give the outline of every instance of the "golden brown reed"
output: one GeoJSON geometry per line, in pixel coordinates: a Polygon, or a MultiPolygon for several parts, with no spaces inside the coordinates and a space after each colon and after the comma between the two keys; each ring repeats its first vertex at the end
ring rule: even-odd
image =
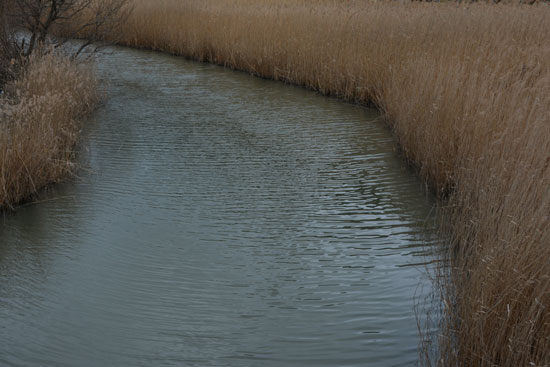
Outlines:
{"type": "Polygon", "coordinates": [[[448,256],[449,266],[443,269],[440,284],[445,311],[438,340],[438,357],[431,358],[426,350],[424,364],[447,366],[548,366],[550,362],[550,181],[550,7],[476,4],[471,5],[357,1],[243,0],[136,0],[132,16],[111,39],[130,46],[164,51],[198,60],[213,62],[268,78],[290,82],[359,103],[373,103],[380,108],[394,130],[405,157],[418,167],[421,175],[445,200],[446,224],[444,228],[451,239],[448,256]]]}
{"type": "Polygon", "coordinates": [[[51,53],[47,55],[33,55],[20,78],[5,86],[6,93],[0,98],[0,208],[13,208],[13,205],[31,197],[40,189],[47,185],[58,181],[74,168],[72,161],[74,154],[73,149],[78,137],[80,126],[77,119],[90,110],[97,101],[95,90],[95,80],[89,66],[79,65],[67,58],[51,53]]]}

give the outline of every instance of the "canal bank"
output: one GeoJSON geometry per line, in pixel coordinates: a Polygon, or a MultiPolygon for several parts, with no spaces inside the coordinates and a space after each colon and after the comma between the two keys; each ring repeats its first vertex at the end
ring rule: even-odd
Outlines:
{"type": "Polygon", "coordinates": [[[163,51],[248,72],[255,75],[296,84],[355,102],[376,104],[393,130],[404,157],[418,168],[419,174],[444,200],[446,224],[442,230],[451,250],[442,260],[451,262],[436,278],[445,280],[437,284],[445,307],[438,340],[439,356],[423,361],[428,365],[547,365],[550,361],[550,265],[550,228],[547,223],[550,206],[550,171],[548,167],[550,49],[546,35],[550,30],[550,9],[545,5],[426,3],[323,1],[310,3],[298,0],[266,1],[241,0],[161,1],[154,3],[136,0],[133,14],[120,30],[108,36],[113,40],[129,46],[163,51]]]}
{"type": "Polygon", "coordinates": [[[0,97],[0,211],[13,208],[18,204],[36,197],[40,190],[51,184],[59,182],[74,171],[74,151],[85,116],[91,112],[99,101],[96,81],[89,64],[72,60],[68,56],[55,53],[37,53],[24,62],[13,79],[2,86],[0,97]]]}

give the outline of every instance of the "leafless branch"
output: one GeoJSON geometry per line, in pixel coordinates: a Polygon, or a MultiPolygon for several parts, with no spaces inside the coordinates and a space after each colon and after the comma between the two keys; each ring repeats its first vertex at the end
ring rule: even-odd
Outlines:
{"type": "Polygon", "coordinates": [[[19,47],[25,57],[31,55],[37,48],[47,44],[57,48],[65,44],[68,39],[77,38],[86,39],[75,52],[75,57],[83,53],[89,46],[104,39],[129,13],[128,0],[0,0],[4,3],[10,3],[5,7],[9,9],[5,15],[15,26],[28,32],[29,36],[25,41],[21,41],[19,47]]]}

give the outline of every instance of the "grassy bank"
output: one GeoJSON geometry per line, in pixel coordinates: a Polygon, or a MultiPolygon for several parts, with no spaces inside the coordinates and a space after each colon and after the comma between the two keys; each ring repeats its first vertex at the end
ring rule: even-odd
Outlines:
{"type": "Polygon", "coordinates": [[[13,208],[13,205],[30,198],[46,185],[57,182],[73,170],[74,147],[80,131],[79,119],[93,107],[97,100],[95,80],[89,67],[77,64],[65,57],[50,54],[32,56],[17,78],[3,87],[5,92],[0,98],[0,208],[13,208]]]}
{"type": "Polygon", "coordinates": [[[446,219],[443,229],[450,238],[449,264],[440,283],[446,317],[442,322],[437,357],[424,360],[426,364],[445,366],[548,366],[550,362],[550,180],[550,7],[474,4],[464,6],[449,4],[348,1],[252,0],[162,0],[156,1],[136,0],[132,16],[111,39],[126,45],[164,51],[198,60],[216,63],[264,77],[290,82],[359,103],[373,103],[381,109],[392,128],[406,158],[418,167],[420,175],[442,196],[446,219]]]}

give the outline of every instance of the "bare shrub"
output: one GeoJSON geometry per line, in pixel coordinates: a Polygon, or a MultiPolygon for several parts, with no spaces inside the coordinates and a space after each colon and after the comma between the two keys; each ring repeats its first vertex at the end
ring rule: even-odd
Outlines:
{"type": "Polygon", "coordinates": [[[58,181],[73,169],[73,148],[77,140],[79,129],[78,118],[90,110],[96,100],[95,89],[96,85],[89,66],[74,60],[91,46],[92,53],[99,46],[93,42],[101,40],[114,29],[127,14],[126,0],[0,0],[0,208],[12,208],[14,204],[31,197],[43,186],[58,181]],[[88,37],[76,48],[72,46],[62,50],[68,39],[79,36],[84,31],[88,37]],[[23,35],[16,34],[23,31],[23,35]]]}
{"type": "Polygon", "coordinates": [[[52,45],[57,49],[69,40],[78,37],[81,33],[86,33],[87,38],[75,52],[72,56],[77,56],[91,45],[104,39],[107,34],[111,34],[119,23],[127,17],[130,8],[126,6],[128,0],[5,0],[5,17],[11,25],[12,30],[22,29],[28,32],[29,36],[21,39],[17,46],[24,57],[28,57],[38,48],[42,48],[42,52],[52,45]],[[67,27],[70,23],[71,27],[67,27]]]}
{"type": "Polygon", "coordinates": [[[10,31],[8,25],[8,21],[6,4],[0,0],[0,91],[2,90],[2,86],[9,80],[13,79],[15,75],[14,64],[15,59],[20,55],[14,41],[13,35],[10,31]]]}

